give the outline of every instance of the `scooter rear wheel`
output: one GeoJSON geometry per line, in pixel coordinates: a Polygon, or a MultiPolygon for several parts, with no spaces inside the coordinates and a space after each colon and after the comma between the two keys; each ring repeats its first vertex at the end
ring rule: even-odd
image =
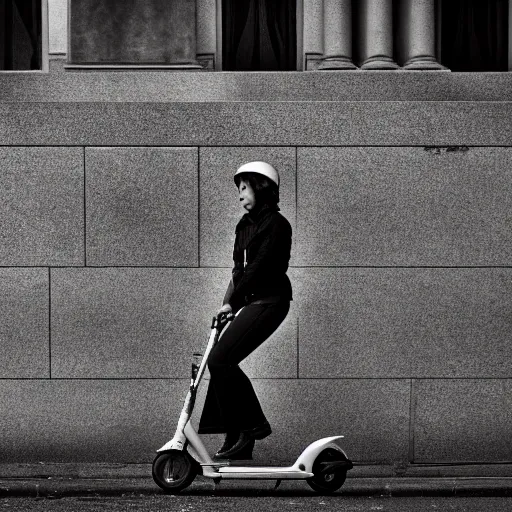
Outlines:
{"type": "Polygon", "coordinates": [[[306,480],[310,487],[317,492],[321,494],[331,494],[340,488],[346,480],[347,472],[346,470],[340,470],[330,473],[323,472],[326,463],[338,461],[345,461],[347,460],[342,452],[333,448],[327,448],[319,453],[313,464],[312,469],[314,476],[306,480]]]}
{"type": "Polygon", "coordinates": [[[152,475],[156,484],[168,494],[176,494],[190,485],[195,478],[198,472],[198,464],[189,454],[186,450],[181,451],[177,450],[169,450],[158,454],[154,460],[152,468],[152,475]]]}

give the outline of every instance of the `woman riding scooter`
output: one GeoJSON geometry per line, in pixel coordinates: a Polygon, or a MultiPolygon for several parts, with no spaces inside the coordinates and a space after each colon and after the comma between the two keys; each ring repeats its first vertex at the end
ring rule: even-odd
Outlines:
{"type": "Polygon", "coordinates": [[[289,222],[279,211],[279,176],[277,170],[268,163],[258,161],[245,164],[238,169],[234,177],[241,204],[246,212],[236,226],[233,256],[234,264],[232,275],[222,306],[217,314],[219,318],[229,313],[237,315],[224,332],[208,358],[210,380],[205,403],[199,425],[199,434],[226,433],[224,444],[214,456],[218,459],[251,459],[255,440],[260,440],[271,434],[271,428],[264,414],[250,381],[238,365],[243,360],[267,339],[271,336],[287,316],[292,298],[292,290],[289,278],[286,274],[290,257],[292,230],[289,222]]]}

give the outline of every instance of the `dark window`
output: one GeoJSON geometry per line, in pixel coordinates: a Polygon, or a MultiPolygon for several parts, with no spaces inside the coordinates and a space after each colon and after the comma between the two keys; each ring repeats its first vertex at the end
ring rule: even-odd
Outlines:
{"type": "Polygon", "coordinates": [[[443,0],[441,5],[442,9],[441,18],[441,63],[453,71],[507,71],[508,67],[508,0],[443,0]]]}
{"type": "Polygon", "coordinates": [[[42,55],[41,16],[41,0],[0,0],[0,70],[34,70],[41,69],[42,55]]]}
{"type": "Polygon", "coordinates": [[[222,7],[222,58],[224,70],[245,71],[284,71],[297,69],[296,4],[296,0],[223,0],[222,7]]]}

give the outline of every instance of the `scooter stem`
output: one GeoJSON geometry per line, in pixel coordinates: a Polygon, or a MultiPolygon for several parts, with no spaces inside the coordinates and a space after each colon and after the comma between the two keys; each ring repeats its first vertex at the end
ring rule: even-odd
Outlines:
{"type": "Polygon", "coordinates": [[[201,381],[205,371],[208,358],[209,354],[213,348],[217,341],[218,336],[219,332],[215,324],[212,328],[205,352],[202,359],[196,376],[194,381],[191,386],[192,390],[196,391],[201,381]]]}
{"type": "Polygon", "coordinates": [[[185,428],[189,422],[194,407],[197,390],[205,371],[208,357],[216,342],[220,333],[219,324],[215,316],[213,319],[212,328],[206,349],[195,377],[191,383],[179,418],[174,437],[156,452],[166,451],[172,449],[180,451],[184,449],[187,439],[185,432],[185,428]]]}

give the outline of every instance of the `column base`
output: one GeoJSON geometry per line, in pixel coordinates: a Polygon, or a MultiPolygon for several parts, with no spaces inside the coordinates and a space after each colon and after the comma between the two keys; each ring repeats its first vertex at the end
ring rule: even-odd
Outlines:
{"type": "Polygon", "coordinates": [[[317,69],[320,70],[354,70],[359,69],[353,63],[349,57],[339,56],[334,57],[329,57],[323,58],[317,69]]]}
{"type": "Polygon", "coordinates": [[[392,58],[384,55],[376,55],[378,56],[373,56],[365,60],[361,67],[362,70],[395,70],[400,69],[400,66],[394,62],[392,58]]]}
{"type": "Polygon", "coordinates": [[[410,59],[405,63],[403,69],[408,70],[428,70],[449,71],[449,69],[437,62],[434,56],[418,56],[410,59]]]}

